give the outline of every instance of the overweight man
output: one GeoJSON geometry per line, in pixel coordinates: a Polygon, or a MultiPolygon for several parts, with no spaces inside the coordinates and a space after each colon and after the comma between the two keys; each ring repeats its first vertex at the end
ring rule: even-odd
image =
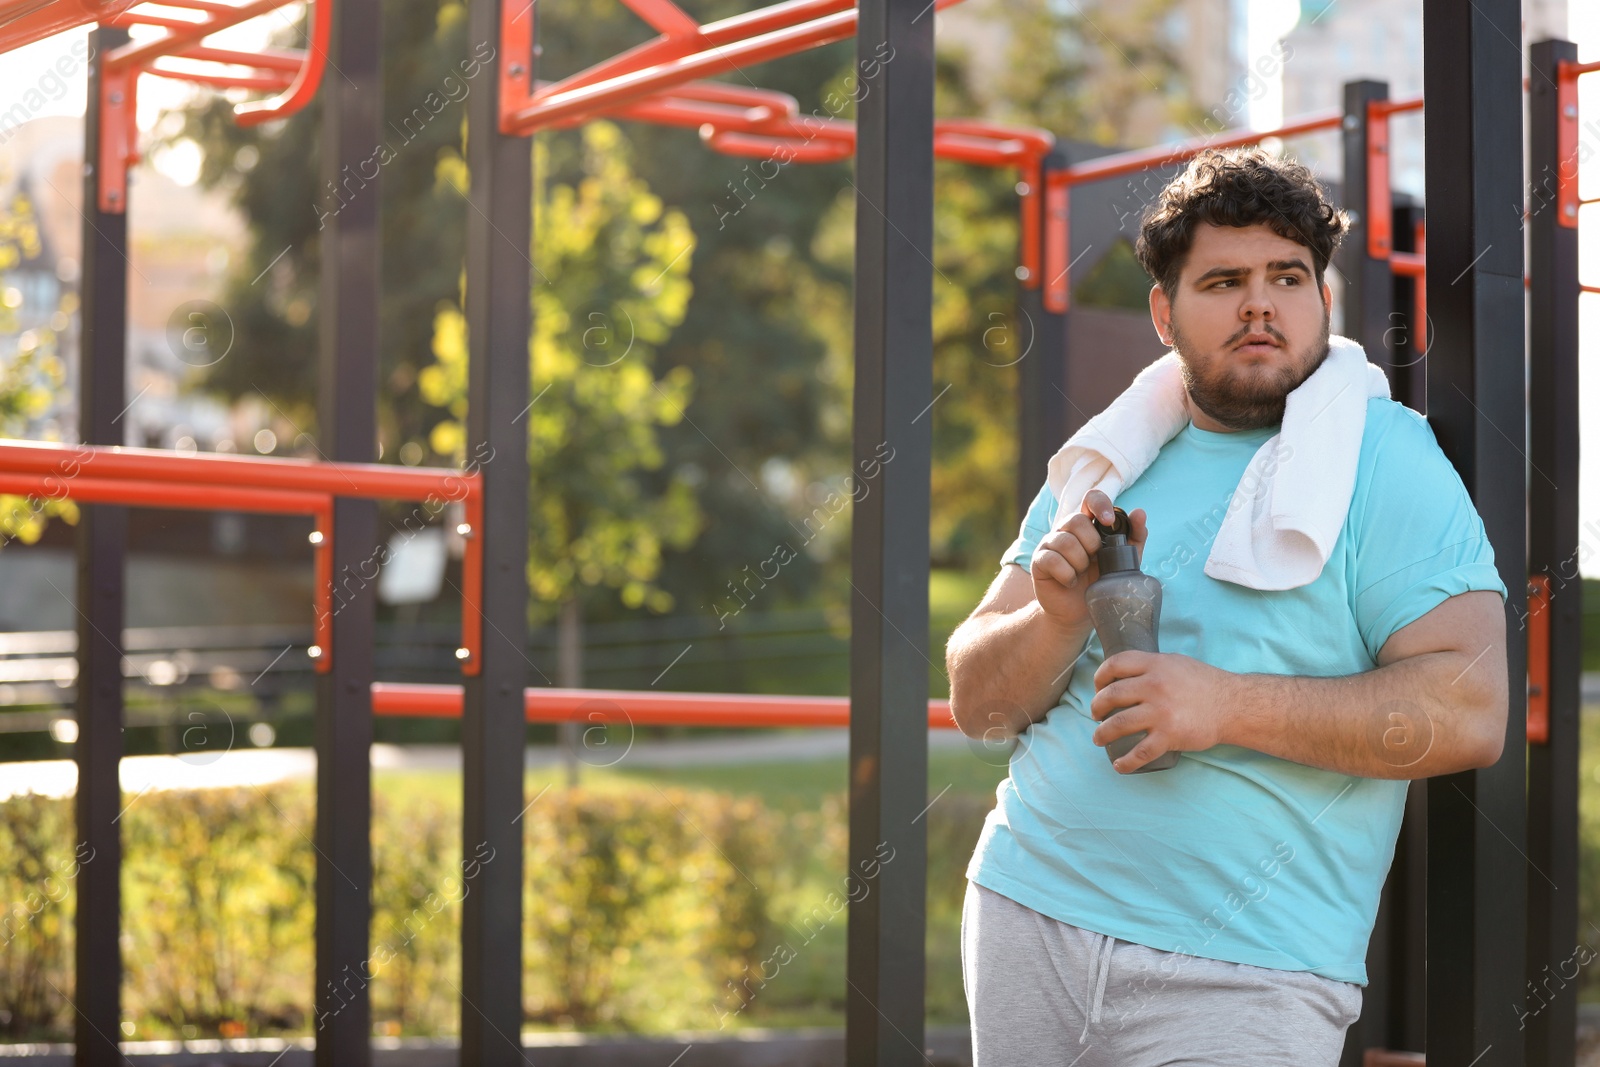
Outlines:
{"type": "Polygon", "coordinates": [[[992,586],[947,646],[952,712],[966,735],[1016,742],[969,867],[961,945],[976,1067],[1153,1067],[1158,1064],[1335,1066],[1349,1025],[1361,1015],[1366,949],[1401,822],[1408,780],[1488,766],[1500,758],[1508,715],[1505,594],[1479,514],[1423,417],[1383,395],[1367,398],[1349,508],[1320,573],[1297,588],[1251,588],[1204,572],[1219,522],[1254,455],[1280,431],[1288,396],[1328,358],[1331,292],[1323,276],[1348,223],[1301,165],[1251,149],[1205,152],[1165,189],[1144,219],[1135,251],[1154,282],[1149,302],[1155,331],[1181,362],[1187,422],[1114,500],[1127,513],[1142,569],[1162,582],[1158,651],[1105,654],[1085,606],[1101,540],[1091,517],[1111,526],[1113,497],[1097,489],[1059,506],[1047,483],[1033,502],[992,586]],[[1141,731],[1146,736],[1113,766],[1104,746],[1141,731]],[[1166,752],[1179,753],[1172,769],[1138,772],[1166,752]]]}

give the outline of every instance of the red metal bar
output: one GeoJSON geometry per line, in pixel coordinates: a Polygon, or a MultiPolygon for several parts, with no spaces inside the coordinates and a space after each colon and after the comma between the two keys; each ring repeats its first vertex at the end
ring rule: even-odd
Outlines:
{"type": "Polygon", "coordinates": [[[1550,583],[1548,574],[1531,575],[1528,581],[1527,610],[1528,631],[1527,642],[1527,716],[1526,735],[1528,743],[1549,744],[1550,644],[1550,583]]]}
{"type": "Polygon", "coordinates": [[[482,627],[483,619],[481,605],[472,598],[476,595],[481,595],[483,562],[482,536],[483,526],[483,493],[473,493],[464,501],[465,533],[465,546],[463,555],[462,624],[461,668],[464,674],[475,676],[480,673],[482,664],[482,627]]]}
{"type": "Polygon", "coordinates": [[[314,646],[318,652],[313,657],[315,670],[319,673],[328,673],[332,666],[332,631],[333,541],[335,535],[331,503],[320,508],[315,516],[317,527],[313,537],[315,567],[314,590],[314,646]]]}
{"type": "Polygon", "coordinates": [[[20,474],[0,470],[0,492],[45,499],[72,499],[87,503],[106,503],[132,506],[312,515],[317,523],[314,554],[316,573],[314,585],[314,640],[319,653],[313,656],[317,672],[331,670],[332,498],[326,493],[139,480],[82,474],[80,465],[76,474],[67,474],[64,467],[47,473],[20,474]]]}
{"type": "Polygon", "coordinates": [[[107,6],[95,0],[25,0],[18,2],[0,3],[0,54],[30,44],[76,27],[96,22],[107,12],[107,6]]]}
{"type": "Polygon", "coordinates": [[[1396,251],[1390,254],[1389,259],[1392,272],[1399,275],[1421,278],[1425,276],[1425,261],[1421,254],[1412,252],[1396,251]]]}
{"type": "Polygon", "coordinates": [[[156,6],[196,10],[216,14],[225,14],[230,12],[234,9],[234,5],[214,0],[148,0],[152,5],[156,6]]]}
{"type": "Polygon", "coordinates": [[[286,88],[292,83],[289,76],[273,73],[243,75],[233,74],[212,74],[172,69],[162,65],[154,65],[142,72],[148,75],[183,81],[220,88],[244,88],[275,92],[286,88]]]}
{"type": "Polygon", "coordinates": [[[205,485],[188,485],[166,482],[123,479],[81,474],[66,478],[58,474],[22,474],[0,471],[0,492],[49,499],[68,498],[90,503],[104,503],[197,510],[245,511],[284,514],[314,514],[329,503],[329,495],[311,492],[205,485]]]}
{"type": "Polygon", "coordinates": [[[1043,203],[1045,235],[1042,260],[1043,276],[1042,302],[1046,312],[1063,313],[1069,308],[1071,287],[1069,254],[1070,250],[1070,185],[1047,179],[1043,203]]]}
{"type": "Polygon", "coordinates": [[[1417,341],[1417,351],[1425,354],[1429,348],[1429,322],[1427,312],[1427,293],[1425,263],[1426,253],[1426,227],[1425,218],[1419,218],[1414,224],[1413,239],[1416,250],[1415,257],[1422,268],[1415,273],[1414,296],[1414,329],[1417,341]]]}
{"type": "Polygon", "coordinates": [[[1579,132],[1579,110],[1577,79],[1582,74],[1600,67],[1597,63],[1581,64],[1562,61],[1557,63],[1557,95],[1558,115],[1557,138],[1557,192],[1556,203],[1558,224],[1568,228],[1576,228],[1578,224],[1579,132]]]}
{"type": "Polygon", "coordinates": [[[1367,171],[1367,216],[1368,256],[1378,259],[1390,258],[1393,247],[1389,146],[1389,115],[1394,109],[1382,106],[1383,101],[1373,101],[1368,104],[1368,131],[1366,165],[1367,171]]]}
{"type": "Polygon", "coordinates": [[[1041,272],[1041,190],[1042,162],[1040,158],[1034,158],[1020,168],[1021,174],[1016,187],[1019,195],[1020,229],[1020,280],[1024,289],[1037,289],[1040,284],[1039,276],[1041,272]]]}
{"type": "Polygon", "coordinates": [[[125,209],[126,176],[128,167],[138,162],[135,94],[139,69],[124,67],[113,69],[108,65],[102,69],[100,84],[101,108],[98,140],[100,165],[97,174],[98,204],[103,212],[121,214],[125,209]]]}
{"type": "MultiPolygon", "coordinates": [[[[847,697],[793,696],[705,693],[684,693],[589,689],[531,688],[525,690],[525,705],[529,722],[567,722],[730,727],[847,727],[851,705],[847,697]]],[[[460,717],[462,706],[462,688],[454,685],[407,684],[378,682],[372,685],[372,710],[375,715],[434,717],[460,717]]],[[[955,729],[948,700],[934,699],[928,702],[929,728],[955,729]]]]}
{"type": "Polygon", "coordinates": [[[1581,292],[1590,293],[1600,293],[1600,286],[1588,285],[1580,284],[1579,288],[1581,292]]]}
{"type": "Polygon", "coordinates": [[[854,151],[853,144],[833,138],[803,141],[795,141],[789,138],[746,134],[730,131],[715,131],[705,138],[708,145],[720,152],[734,156],[764,159],[777,158],[780,162],[829,163],[850,160],[854,151]]]}
{"type": "Polygon", "coordinates": [[[244,52],[202,45],[197,45],[175,54],[170,58],[187,59],[278,71],[292,74],[302,68],[303,58],[302,53],[271,49],[264,49],[259,52],[244,52]]]}
{"type": "Polygon", "coordinates": [[[331,32],[333,0],[311,0],[311,25],[303,61],[292,83],[279,95],[269,99],[243,102],[234,106],[235,120],[240,127],[250,127],[294,114],[310,102],[320,84],[326,62],[331,32]]]}
{"type": "MultiPolygon", "coordinates": [[[[1424,106],[1423,98],[1418,97],[1408,99],[1371,101],[1369,108],[1385,115],[1422,110],[1424,106]]],[[[1523,86],[1526,87],[1526,79],[1523,86]]]]}
{"type": "Polygon", "coordinates": [[[385,464],[333,463],[287,458],[252,457],[212,453],[178,454],[162,450],[112,446],[74,446],[0,439],[0,472],[52,474],[76,458],[82,468],[93,466],[95,477],[241,487],[241,493],[259,490],[298,490],[369,499],[425,500],[433,495],[448,500],[468,498],[482,492],[480,474],[437,468],[407,467],[385,464]]]}
{"type": "Polygon", "coordinates": [[[253,0],[244,4],[163,36],[145,41],[130,42],[105,55],[104,66],[107,71],[141,67],[161,56],[170,55],[183,48],[198,43],[211,34],[223,29],[252,19],[284,5],[288,0],[253,0]]]}
{"type": "Polygon", "coordinates": [[[183,30],[196,26],[204,25],[203,20],[184,19],[137,12],[128,12],[104,21],[108,25],[121,28],[140,26],[148,26],[176,30],[183,30]]]}
{"type": "MultiPolygon", "coordinates": [[[[608,109],[699,78],[763,62],[854,36],[858,16],[853,6],[809,21],[756,33],[762,23],[746,19],[731,32],[726,27],[735,19],[704,27],[692,38],[682,39],[706,47],[700,52],[665,59],[658,53],[641,55],[639,49],[607,65],[614,73],[602,80],[576,86],[570,79],[537,94],[530,101],[519,101],[502,120],[502,127],[526,135],[560,120],[608,109]],[[636,64],[643,62],[652,64],[641,69],[636,64]]],[[[809,14],[819,5],[803,5],[785,15],[789,19],[797,9],[809,14]]],[[[935,7],[946,7],[960,0],[935,0],[935,7]]]]}
{"type": "Polygon", "coordinates": [[[847,39],[855,33],[856,13],[854,9],[659,63],[644,69],[618,74],[602,82],[555,92],[526,104],[512,115],[511,124],[519,134],[533,133],[555,121],[636,100],[661,90],[703,77],[766,61],[817,46],[847,39]]]}
{"type": "Polygon", "coordinates": [[[1103,157],[1054,172],[1048,180],[1049,184],[1071,185],[1104,180],[1185,161],[1207,148],[1227,148],[1254,144],[1267,137],[1286,138],[1339,127],[1343,117],[1340,111],[1330,110],[1311,114],[1272,130],[1258,131],[1242,130],[1227,136],[1209,136],[1175,144],[1131,151],[1103,157]]]}
{"type": "MultiPolygon", "coordinates": [[[[691,37],[661,37],[623,52],[586,70],[537,90],[533,100],[604,81],[613,77],[686,56],[700,48],[715,47],[771,31],[803,23],[814,18],[854,8],[854,0],[792,0],[704,25],[691,37]]],[[[518,52],[506,52],[510,55],[526,54],[518,52]]]]}

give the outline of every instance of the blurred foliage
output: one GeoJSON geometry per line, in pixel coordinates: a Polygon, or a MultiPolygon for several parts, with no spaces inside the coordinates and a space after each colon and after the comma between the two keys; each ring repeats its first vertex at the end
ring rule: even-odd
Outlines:
{"type": "Polygon", "coordinates": [[[92,851],[75,852],[73,846],[74,826],[71,802],[26,794],[0,802],[0,853],[7,861],[0,865],[0,899],[6,910],[0,914],[0,1033],[17,1042],[72,1032],[71,1007],[60,993],[71,989],[75,888],[73,882],[82,861],[93,862],[92,851]]]}
{"type": "Polygon", "coordinates": [[[307,844],[314,819],[310,790],[298,787],[251,788],[189,791],[160,790],[132,798],[120,821],[123,828],[124,992],[126,1017],[140,1022],[152,1016],[177,1033],[219,1034],[243,1024],[250,1034],[298,1029],[307,1022],[304,1006],[310,1003],[316,858],[307,844]]]}
{"type": "Polygon", "coordinates": [[[536,803],[527,822],[528,893],[525,899],[528,939],[524,978],[529,1019],[566,1026],[637,1027],[643,1020],[667,1028],[703,1025],[720,983],[737,977],[751,962],[751,951],[764,940],[768,895],[774,887],[781,823],[758,801],[652,786],[625,793],[600,793],[579,789],[554,791],[536,803]]]}
{"type": "MultiPolygon", "coordinates": [[[[525,828],[524,1017],[534,1026],[637,1031],[838,1022],[844,1005],[845,901],[852,887],[873,891],[873,875],[846,879],[847,809],[834,761],[821,761],[799,806],[663,781],[609,779],[600,787],[536,793],[522,824],[525,828]]],[[[315,870],[313,792],[308,782],[211,790],[161,790],[130,797],[124,817],[124,1013],[139,1039],[312,1033],[315,870]]],[[[372,954],[359,973],[370,978],[374,1031],[388,1036],[458,1033],[461,905],[479,872],[499,861],[484,845],[461,849],[459,786],[437,791],[387,786],[374,789],[372,954]]],[[[68,1040],[71,1032],[72,929],[77,869],[94,858],[72,850],[72,801],[25,794],[0,802],[0,853],[15,859],[0,869],[0,899],[13,902],[0,928],[0,1032],[14,1040],[68,1040]]],[[[957,953],[962,875],[993,793],[964,787],[943,793],[928,810],[929,886],[930,1018],[943,1023],[965,1018],[957,953]]]]}
{"type": "MultiPolygon", "coordinates": [[[[57,314],[70,314],[77,306],[75,294],[65,293],[47,317],[43,308],[24,308],[24,290],[6,283],[6,276],[42,254],[43,246],[38,217],[31,199],[19,189],[0,205],[0,334],[6,346],[15,345],[10,353],[0,352],[0,437],[25,437],[31,421],[50,408],[52,394],[63,388],[64,372],[58,349],[58,332],[47,322],[24,331],[20,329],[23,311],[31,311],[31,317],[47,320],[57,314]]],[[[0,493],[0,546],[13,539],[32,545],[41,536],[47,519],[54,516],[76,523],[77,506],[57,494],[38,499],[0,493]]]]}
{"type": "MultiPolygon", "coordinates": [[[[654,583],[664,546],[682,548],[703,524],[691,483],[679,472],[660,488],[644,485],[638,473],[662,468],[664,457],[655,427],[679,423],[689,400],[693,372],[679,365],[658,380],[653,373],[654,350],[685,317],[694,236],[682,211],[667,210],[632,171],[628,145],[614,123],[596,122],[583,127],[582,176],[572,184],[537,182],[534,209],[538,222],[539,280],[532,288],[531,395],[536,398],[526,413],[531,481],[529,576],[535,610],[549,614],[583,585],[619,588],[624,605],[664,613],[673,607],[673,597],[654,583]]],[[[433,349],[437,362],[420,372],[422,398],[451,414],[431,430],[432,448],[458,464],[464,463],[468,356],[466,320],[460,305],[442,305],[435,319],[433,349]]],[[[535,148],[536,174],[548,171],[548,150],[542,143],[535,148]]],[[[464,163],[451,179],[466,184],[464,163]]]]}

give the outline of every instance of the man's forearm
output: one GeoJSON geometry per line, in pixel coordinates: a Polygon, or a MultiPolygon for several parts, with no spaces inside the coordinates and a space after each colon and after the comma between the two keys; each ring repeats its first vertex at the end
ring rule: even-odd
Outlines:
{"type": "Polygon", "coordinates": [[[1074,631],[1056,624],[1036,601],[1012,613],[987,613],[968,620],[953,634],[947,647],[947,665],[951,682],[952,713],[963,732],[974,737],[1009,737],[1021,732],[1055,707],[1067,686],[1071,670],[1087,644],[1090,626],[1074,631]]]}
{"type": "Polygon", "coordinates": [[[1504,692],[1481,681],[1483,675],[1462,652],[1437,652],[1410,657],[1362,674],[1327,678],[1260,674],[1231,674],[1220,696],[1230,710],[1222,718],[1221,741],[1308,765],[1355,776],[1386,779],[1417,779],[1484,766],[1497,752],[1501,737],[1491,736],[1495,722],[1503,725],[1504,692]]]}

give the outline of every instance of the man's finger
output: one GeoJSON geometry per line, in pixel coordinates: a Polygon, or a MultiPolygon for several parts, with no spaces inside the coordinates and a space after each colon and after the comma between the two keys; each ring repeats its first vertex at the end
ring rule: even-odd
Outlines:
{"type": "Polygon", "coordinates": [[[1104,659],[1094,673],[1092,681],[1097,691],[1105,687],[1117,679],[1131,677],[1143,673],[1145,666],[1139,658],[1151,654],[1138,650],[1123,650],[1104,659]]]}
{"type": "Polygon", "coordinates": [[[1122,774],[1132,773],[1166,752],[1159,743],[1153,743],[1151,737],[1147,736],[1128,753],[1113,762],[1114,769],[1122,774]]]}

